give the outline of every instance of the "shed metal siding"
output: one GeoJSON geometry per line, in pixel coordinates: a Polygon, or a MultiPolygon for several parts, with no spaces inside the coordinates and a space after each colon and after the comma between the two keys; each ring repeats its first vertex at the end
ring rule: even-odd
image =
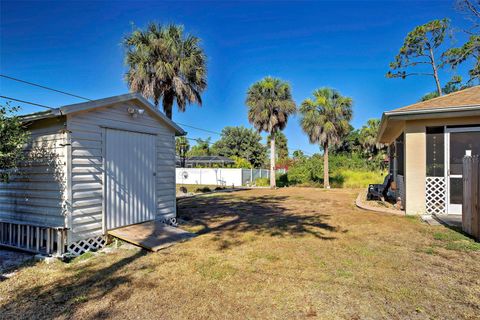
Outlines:
{"type": "Polygon", "coordinates": [[[77,241],[102,234],[103,190],[103,145],[105,128],[133,131],[152,134],[156,134],[157,164],[156,187],[156,217],[166,216],[175,216],[175,134],[173,130],[167,127],[146,112],[136,118],[131,117],[126,110],[133,104],[121,103],[85,112],[68,115],[68,129],[71,133],[72,167],[72,179],[71,183],[72,193],[71,241],[77,241]]]}
{"type": "Polygon", "coordinates": [[[0,183],[0,219],[27,222],[56,227],[65,226],[64,194],[66,177],[63,172],[66,155],[65,150],[65,135],[64,131],[65,123],[65,117],[39,121],[29,127],[30,137],[25,149],[28,152],[33,150],[42,155],[39,161],[32,161],[30,167],[22,168],[23,174],[13,177],[9,183],[0,183]],[[44,161],[48,158],[54,161],[44,161]]]}

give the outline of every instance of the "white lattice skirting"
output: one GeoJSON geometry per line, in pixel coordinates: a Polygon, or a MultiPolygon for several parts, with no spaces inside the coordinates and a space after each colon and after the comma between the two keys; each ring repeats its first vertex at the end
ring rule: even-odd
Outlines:
{"type": "Polygon", "coordinates": [[[162,223],[176,227],[178,226],[178,224],[175,217],[171,217],[169,218],[165,218],[159,219],[162,223]]]}
{"type": "Polygon", "coordinates": [[[428,214],[444,214],[446,207],[446,185],[444,177],[426,177],[426,210],[428,214]]]}
{"type": "Polygon", "coordinates": [[[97,250],[105,246],[107,242],[107,240],[105,236],[99,236],[97,237],[87,239],[83,240],[82,240],[69,244],[67,248],[67,253],[76,256],[80,255],[88,251],[97,250]]]}

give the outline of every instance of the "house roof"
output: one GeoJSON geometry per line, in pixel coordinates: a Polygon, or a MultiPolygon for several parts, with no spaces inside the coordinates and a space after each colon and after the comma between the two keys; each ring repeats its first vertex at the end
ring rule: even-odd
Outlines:
{"type": "Polygon", "coordinates": [[[466,107],[471,106],[480,106],[480,86],[476,86],[445,95],[438,97],[425,101],[420,102],[406,106],[390,111],[389,113],[412,111],[452,108],[466,107]]]}
{"type": "Polygon", "coordinates": [[[24,122],[28,122],[57,117],[78,112],[90,110],[110,105],[115,103],[128,102],[135,102],[146,108],[160,120],[175,131],[176,135],[185,135],[186,133],[181,127],[171,120],[154,106],[146,99],[138,93],[129,93],[126,94],[80,103],[63,106],[46,111],[38,112],[25,115],[21,117],[24,122]]]}
{"type": "Polygon", "coordinates": [[[469,88],[428,100],[420,102],[389,111],[383,113],[380,125],[380,129],[376,140],[381,143],[390,143],[400,134],[406,120],[411,120],[430,119],[480,116],[480,86],[475,86],[469,88]]]}

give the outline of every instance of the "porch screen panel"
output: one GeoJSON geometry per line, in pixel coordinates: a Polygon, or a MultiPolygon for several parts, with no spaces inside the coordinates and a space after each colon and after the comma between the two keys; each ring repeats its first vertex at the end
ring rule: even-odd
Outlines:
{"type": "Polygon", "coordinates": [[[426,127],[426,177],[444,177],[445,173],[444,169],[445,169],[444,165],[445,161],[444,152],[445,148],[444,139],[444,127],[426,127]]]}
{"type": "Polygon", "coordinates": [[[472,155],[480,155],[480,131],[474,131],[472,132],[454,132],[450,133],[450,185],[450,203],[461,205],[463,198],[463,185],[462,181],[463,169],[463,158],[468,152],[472,155]]]}
{"type": "Polygon", "coordinates": [[[480,132],[476,131],[472,132],[455,132],[450,134],[450,174],[455,175],[461,175],[463,168],[463,158],[466,154],[467,151],[470,151],[471,155],[480,155],[480,132]]]}

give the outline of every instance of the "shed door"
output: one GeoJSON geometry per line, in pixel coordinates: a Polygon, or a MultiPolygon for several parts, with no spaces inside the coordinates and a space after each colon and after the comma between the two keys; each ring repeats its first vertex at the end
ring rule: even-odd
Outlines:
{"type": "Polygon", "coordinates": [[[155,179],[156,163],[156,136],[152,135],[111,129],[107,129],[105,140],[105,190],[106,226],[107,230],[155,219],[156,205],[155,179]]]}

